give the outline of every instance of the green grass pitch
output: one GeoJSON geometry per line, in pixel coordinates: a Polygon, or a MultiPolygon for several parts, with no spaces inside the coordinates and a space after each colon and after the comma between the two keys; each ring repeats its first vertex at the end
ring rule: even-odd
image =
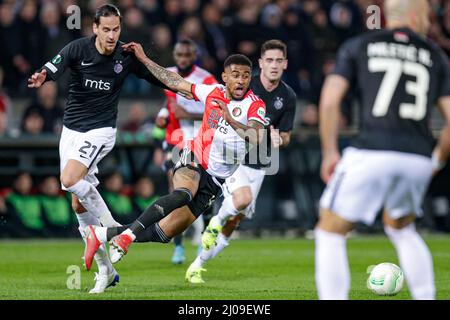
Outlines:
{"type": "MultiPolygon", "coordinates": [[[[204,273],[205,285],[191,285],[184,281],[185,270],[194,257],[196,248],[187,242],[187,261],[182,265],[173,266],[170,261],[173,246],[158,244],[135,244],[125,258],[115,266],[122,277],[120,283],[115,287],[100,295],[91,295],[87,293],[93,284],[94,271],[89,272],[83,271],[81,258],[84,249],[81,240],[68,240],[0,241],[0,299],[171,299],[231,299],[308,300],[317,299],[314,280],[314,244],[313,240],[297,239],[287,240],[273,239],[234,240],[224,252],[206,266],[208,272],[204,273]],[[69,276],[66,269],[71,265],[79,266],[81,270],[81,288],[73,290],[67,288],[66,283],[69,276]]],[[[351,238],[348,244],[352,281],[350,299],[410,299],[406,285],[396,297],[377,297],[366,288],[367,267],[382,262],[391,262],[398,263],[393,247],[384,236],[351,238]]],[[[433,254],[438,299],[450,299],[450,236],[428,235],[425,239],[433,254]]]]}

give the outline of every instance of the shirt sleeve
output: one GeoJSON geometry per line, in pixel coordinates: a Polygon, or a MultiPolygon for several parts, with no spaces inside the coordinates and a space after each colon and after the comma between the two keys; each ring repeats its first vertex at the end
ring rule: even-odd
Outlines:
{"type": "Polygon", "coordinates": [[[248,111],[247,118],[249,121],[252,120],[258,121],[264,125],[266,124],[265,116],[266,114],[266,107],[264,102],[262,101],[257,101],[252,103],[248,111]]]}
{"type": "Polygon", "coordinates": [[[191,91],[196,101],[201,101],[202,103],[206,103],[206,100],[208,96],[216,87],[216,85],[196,84],[192,84],[191,91]]]}
{"type": "Polygon", "coordinates": [[[288,103],[286,106],[286,111],[284,112],[277,128],[281,132],[288,132],[292,130],[293,129],[296,111],[296,96],[294,92],[293,94],[288,101],[288,103]]]}
{"type": "Polygon", "coordinates": [[[203,84],[209,85],[216,84],[218,83],[214,76],[212,75],[211,75],[207,77],[203,80],[203,84]]]}
{"type": "Polygon", "coordinates": [[[131,70],[131,72],[137,76],[138,78],[143,79],[152,84],[164,89],[172,91],[168,87],[155,77],[147,68],[147,67],[138,60],[133,55],[133,60],[131,70]]]}
{"type": "Polygon", "coordinates": [[[358,50],[358,41],[357,37],[356,39],[351,39],[344,43],[338,51],[335,67],[331,74],[339,75],[345,78],[350,82],[354,80],[356,73],[356,57],[358,50]]]}
{"type": "Polygon", "coordinates": [[[440,53],[441,63],[441,67],[440,82],[439,80],[440,87],[438,93],[438,98],[448,96],[450,96],[450,67],[449,60],[445,54],[441,51],[440,53]]]}
{"type": "Polygon", "coordinates": [[[47,76],[48,76],[46,80],[51,80],[56,81],[65,72],[68,67],[72,66],[77,57],[78,52],[77,51],[77,46],[73,41],[64,47],[60,52],[44,65],[41,70],[44,69],[47,71],[47,76]]]}

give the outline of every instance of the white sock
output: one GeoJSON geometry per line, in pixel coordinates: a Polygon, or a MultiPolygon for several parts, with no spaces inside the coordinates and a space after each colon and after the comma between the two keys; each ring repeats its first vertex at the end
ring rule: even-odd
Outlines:
{"type": "Polygon", "coordinates": [[[434,276],[432,256],[427,246],[416,230],[414,224],[411,224],[401,229],[395,229],[388,226],[384,228],[386,233],[393,244],[396,250],[401,267],[405,275],[405,277],[413,299],[420,300],[428,300],[435,299],[435,291],[434,276]]]}
{"type": "Polygon", "coordinates": [[[216,218],[218,223],[222,226],[224,226],[229,218],[233,216],[236,216],[239,212],[235,207],[233,202],[233,198],[232,196],[228,196],[227,198],[226,196],[219,211],[217,215],[212,218],[212,219],[216,218]]]}
{"type": "MultiPolygon", "coordinates": [[[[112,263],[111,263],[107,254],[105,243],[99,249],[95,255],[94,258],[97,264],[98,268],[100,274],[110,274],[113,269],[112,263]]],[[[88,225],[93,225],[100,226],[99,219],[94,216],[88,212],[80,214],[76,214],[79,224],[79,229],[84,241],[85,237],[84,230],[88,225]]]]}
{"type": "Polygon", "coordinates": [[[320,300],[344,300],[348,299],[348,295],[350,288],[350,272],[347,258],[346,247],[346,237],[339,234],[327,232],[316,228],[315,231],[315,274],[316,284],[318,292],[318,296],[320,300]]]}
{"type": "Polygon", "coordinates": [[[97,189],[90,183],[82,179],[72,186],[66,189],[70,192],[73,193],[78,197],[80,202],[86,210],[100,220],[101,224],[106,227],[110,227],[121,226],[113,218],[106,204],[100,195],[97,189]]]}
{"type": "Polygon", "coordinates": [[[207,261],[216,257],[223,249],[229,245],[229,238],[220,233],[217,238],[216,243],[210,250],[206,250],[202,249],[202,250],[195,260],[192,265],[195,267],[203,267],[206,263],[207,261]]]}

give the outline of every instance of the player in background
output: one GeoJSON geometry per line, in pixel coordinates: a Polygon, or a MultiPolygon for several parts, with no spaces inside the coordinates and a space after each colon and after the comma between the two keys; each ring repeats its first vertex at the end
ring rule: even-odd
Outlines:
{"type": "Polygon", "coordinates": [[[119,261],[128,250],[133,241],[168,243],[172,237],[184,231],[200,215],[212,205],[226,178],[232,175],[244,158],[249,145],[256,146],[261,142],[264,133],[265,113],[265,104],[249,88],[253,63],[245,56],[238,54],[229,56],[225,61],[222,79],[225,85],[196,85],[187,81],[179,75],[156,64],[146,56],[139,44],[131,43],[126,45],[126,49],[135,53],[136,57],[151,71],[154,76],[173,90],[187,96],[191,95],[206,106],[201,127],[195,139],[186,146],[174,170],[174,191],[168,195],[161,197],[144,211],[142,215],[129,226],[108,228],[93,226],[86,227],[87,237],[85,255],[86,268],[89,270],[93,255],[102,244],[111,239],[111,245],[116,252],[110,256],[113,263],[119,261]]]}
{"type": "MultiPolygon", "coordinates": [[[[204,106],[200,101],[190,100],[183,97],[169,90],[164,90],[167,102],[167,106],[160,111],[156,120],[157,125],[166,128],[166,136],[163,144],[163,148],[166,157],[165,168],[168,178],[169,192],[173,192],[172,178],[173,180],[173,168],[172,153],[175,146],[179,147],[174,150],[182,151],[185,141],[192,140],[196,135],[203,116],[204,106]]],[[[188,81],[197,84],[216,84],[217,82],[213,75],[206,70],[194,64],[197,58],[196,46],[194,42],[188,39],[184,39],[177,42],[174,47],[173,55],[176,65],[167,69],[178,74],[188,81]]],[[[185,258],[185,251],[182,243],[183,237],[183,233],[174,237],[173,240],[175,246],[172,261],[173,264],[180,264],[184,262],[185,258]]],[[[201,234],[204,228],[203,219],[197,219],[193,224],[196,233],[201,234]]]]}
{"type": "Polygon", "coordinates": [[[320,132],[323,158],[320,175],[327,184],[320,201],[320,218],[315,230],[315,276],[319,299],[348,299],[350,284],[350,273],[346,249],[346,235],[357,221],[372,225],[380,209],[384,209],[383,220],[385,231],[395,248],[413,299],[435,299],[435,289],[432,256],[427,246],[416,230],[414,222],[416,216],[421,216],[421,205],[434,169],[439,169],[448,158],[450,151],[450,72],[448,59],[439,47],[426,38],[429,27],[429,3],[425,0],[387,0],[385,4],[386,30],[373,31],[349,40],[339,49],[335,70],[326,80],[322,92],[320,104],[320,132]],[[360,132],[352,147],[345,148],[342,159],[337,148],[339,108],[345,94],[351,88],[358,91],[360,110],[360,132]],[[428,124],[431,111],[437,103],[447,122],[433,153],[434,142],[428,124]]]}
{"type": "Polygon", "coordinates": [[[281,80],[284,71],[287,67],[287,49],[285,44],[278,40],[269,40],[262,45],[259,63],[261,71],[259,75],[253,77],[251,83],[251,90],[266,103],[266,129],[270,131],[269,139],[263,143],[268,144],[263,153],[258,152],[256,162],[251,164],[250,157],[241,165],[232,176],[226,179],[224,191],[224,200],[218,214],[212,218],[203,235],[202,240],[203,249],[188,269],[186,273],[186,280],[192,283],[204,283],[200,272],[206,271],[203,267],[207,261],[214,258],[220,252],[229,245],[229,238],[244,217],[251,218],[255,210],[256,200],[265,176],[265,167],[271,166],[269,157],[260,158],[262,154],[269,154],[265,151],[270,150],[270,142],[274,148],[283,148],[289,144],[291,132],[294,123],[296,103],[296,96],[294,92],[286,83],[281,80]],[[235,208],[244,208],[239,211],[235,208]]]}
{"type": "MultiPolygon", "coordinates": [[[[121,88],[126,77],[131,73],[163,88],[167,88],[154,78],[144,65],[138,61],[134,55],[124,51],[119,41],[122,16],[115,6],[107,4],[98,8],[95,14],[93,26],[94,36],[83,38],[70,42],[50,61],[46,63],[42,69],[31,76],[28,86],[32,88],[38,88],[46,81],[57,81],[66,70],[70,69],[71,75],[68,96],[63,121],[63,128],[59,145],[60,161],[60,177],[62,188],[72,194],[72,206],[78,218],[80,234],[85,238],[84,229],[89,225],[120,226],[112,217],[108,208],[96,188],[99,182],[95,176],[98,171],[97,165],[113,148],[116,136],[117,107],[121,88]]],[[[96,283],[90,293],[102,293],[108,286],[113,286],[120,280],[108,257],[105,246],[101,246],[95,256],[99,271],[95,278],[96,283]]]]}

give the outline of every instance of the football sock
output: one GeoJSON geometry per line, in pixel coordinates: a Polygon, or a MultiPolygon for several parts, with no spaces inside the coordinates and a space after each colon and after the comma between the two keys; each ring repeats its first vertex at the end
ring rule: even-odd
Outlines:
{"type": "MultiPolygon", "coordinates": [[[[112,272],[113,268],[112,263],[111,263],[107,254],[105,245],[103,243],[95,255],[94,258],[97,264],[98,268],[100,274],[108,274],[112,272]]],[[[80,214],[76,214],[79,224],[79,229],[84,241],[85,237],[85,228],[89,225],[94,225],[99,226],[100,224],[99,219],[94,216],[88,212],[80,214]]]]}
{"type": "Polygon", "coordinates": [[[180,188],[175,190],[171,193],[156,200],[153,204],[146,208],[144,212],[132,223],[129,229],[137,236],[141,232],[147,228],[147,227],[151,226],[169,214],[174,210],[188,204],[193,198],[192,193],[188,189],[180,188]]]}
{"type": "Polygon", "coordinates": [[[104,227],[121,226],[113,218],[106,204],[100,195],[97,189],[90,183],[83,179],[66,189],[70,192],[74,194],[78,197],[80,202],[86,210],[100,220],[100,222],[104,227]]]}
{"type": "Polygon", "coordinates": [[[411,224],[401,229],[395,229],[385,225],[385,231],[395,248],[397,253],[401,268],[404,273],[413,299],[420,300],[426,300],[435,299],[435,291],[434,276],[432,256],[427,246],[416,230],[414,224],[411,224]]]}
{"type": "Polygon", "coordinates": [[[350,287],[350,274],[347,257],[346,248],[346,237],[339,234],[327,232],[316,228],[315,231],[315,277],[319,300],[344,300],[348,299],[348,294],[350,287]]]}
{"type": "Polygon", "coordinates": [[[173,237],[173,241],[176,247],[177,246],[181,246],[182,244],[183,236],[182,234],[178,234],[180,235],[175,235],[177,236],[173,237]]]}
{"type": "Polygon", "coordinates": [[[225,248],[229,245],[229,238],[220,233],[217,238],[216,243],[210,250],[205,250],[203,249],[194,261],[192,265],[197,268],[199,267],[203,267],[206,262],[207,261],[214,258],[225,248]]]}
{"type": "Polygon", "coordinates": [[[150,226],[138,234],[138,235],[134,241],[137,242],[153,242],[166,243],[170,242],[171,238],[168,237],[161,228],[158,223],[154,223],[154,224],[150,226]]]}
{"type": "Polygon", "coordinates": [[[219,211],[217,215],[212,218],[211,220],[215,219],[221,226],[224,226],[228,219],[233,216],[236,216],[239,212],[235,207],[233,202],[233,198],[232,196],[228,196],[227,198],[226,196],[219,211]]]}

